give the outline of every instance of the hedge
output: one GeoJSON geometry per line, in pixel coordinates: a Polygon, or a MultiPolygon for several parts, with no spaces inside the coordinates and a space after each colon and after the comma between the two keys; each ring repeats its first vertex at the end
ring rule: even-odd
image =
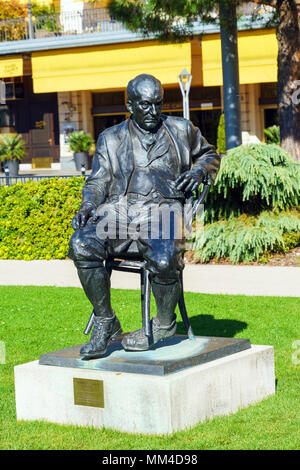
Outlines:
{"type": "Polygon", "coordinates": [[[66,258],[69,240],[73,232],[70,224],[74,215],[78,210],[81,200],[81,193],[84,182],[83,177],[74,177],[66,179],[49,178],[36,182],[19,183],[11,186],[0,187],[0,259],[21,259],[25,260],[42,259],[62,259],[66,258]]]}

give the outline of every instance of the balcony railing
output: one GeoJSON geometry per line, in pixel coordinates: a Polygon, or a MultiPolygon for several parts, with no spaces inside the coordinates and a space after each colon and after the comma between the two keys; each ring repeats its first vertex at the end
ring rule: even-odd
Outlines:
{"type": "Polygon", "coordinates": [[[75,35],[81,34],[122,31],[126,31],[123,25],[111,19],[107,10],[103,8],[91,9],[80,11],[56,13],[42,16],[32,17],[31,27],[27,16],[15,19],[5,20],[0,20],[0,41],[2,42],[44,38],[56,36],[75,35]]]}

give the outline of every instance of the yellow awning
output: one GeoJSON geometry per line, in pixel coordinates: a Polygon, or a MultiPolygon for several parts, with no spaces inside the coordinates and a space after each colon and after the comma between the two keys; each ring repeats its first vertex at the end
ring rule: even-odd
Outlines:
{"type": "MultiPolygon", "coordinates": [[[[273,82],[277,82],[277,61],[278,45],[276,37],[275,30],[265,30],[243,31],[238,33],[239,74],[241,84],[273,82]]],[[[222,73],[221,41],[219,34],[205,35],[202,39],[203,69],[203,82],[204,86],[217,86],[223,84],[222,73]]]]}
{"type": "Polygon", "coordinates": [[[88,47],[38,52],[32,53],[32,72],[34,89],[35,93],[98,89],[109,89],[126,87],[129,81],[137,75],[143,73],[148,73],[154,75],[164,84],[178,83],[178,76],[184,68],[191,72],[191,43],[177,44],[159,44],[155,41],[144,41],[142,42],[88,47]]]}
{"type": "Polygon", "coordinates": [[[12,56],[1,58],[0,59],[0,79],[3,78],[8,78],[12,77],[21,76],[23,75],[23,57],[19,55],[20,56],[12,56]]]}

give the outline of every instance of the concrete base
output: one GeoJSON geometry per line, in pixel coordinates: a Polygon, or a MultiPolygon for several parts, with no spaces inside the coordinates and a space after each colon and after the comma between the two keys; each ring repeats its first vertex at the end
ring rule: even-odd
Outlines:
{"type": "Polygon", "coordinates": [[[61,424],[68,424],[109,428],[126,432],[150,434],[166,434],[192,427],[198,423],[216,416],[228,415],[257,402],[275,393],[275,379],[273,347],[252,345],[250,349],[165,376],[157,376],[149,375],[41,365],[36,361],[21,365],[15,367],[15,384],[17,420],[44,420],[61,424]],[[74,378],[98,381],[103,389],[101,400],[95,400],[93,405],[75,404],[74,378]]]}

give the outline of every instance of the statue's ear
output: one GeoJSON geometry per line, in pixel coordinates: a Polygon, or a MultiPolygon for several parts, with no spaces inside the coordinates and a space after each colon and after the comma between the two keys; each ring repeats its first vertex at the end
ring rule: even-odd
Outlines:
{"type": "Polygon", "coordinates": [[[126,104],[127,109],[131,114],[133,113],[133,109],[131,100],[128,100],[126,104]]]}

